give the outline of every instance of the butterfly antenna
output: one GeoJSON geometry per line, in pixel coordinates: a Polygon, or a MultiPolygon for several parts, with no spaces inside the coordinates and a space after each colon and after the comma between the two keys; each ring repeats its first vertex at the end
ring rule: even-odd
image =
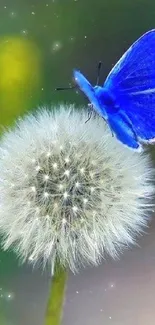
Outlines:
{"type": "Polygon", "coordinates": [[[97,69],[97,80],[96,85],[98,85],[99,84],[100,74],[102,63],[103,62],[99,61],[97,69]]]}
{"type": "Polygon", "coordinates": [[[56,91],[67,90],[75,89],[76,87],[77,86],[73,86],[69,87],[59,87],[55,89],[56,91]]]}

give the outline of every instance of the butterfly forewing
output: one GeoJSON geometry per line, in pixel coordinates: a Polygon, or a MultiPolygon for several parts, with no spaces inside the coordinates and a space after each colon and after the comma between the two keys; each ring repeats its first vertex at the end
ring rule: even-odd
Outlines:
{"type": "Polygon", "coordinates": [[[115,96],[117,104],[119,105],[121,111],[127,115],[132,123],[134,129],[138,137],[144,140],[149,140],[155,138],[155,30],[151,30],[153,31],[148,32],[135,42],[123,56],[115,66],[110,73],[105,81],[104,86],[115,96]]]}

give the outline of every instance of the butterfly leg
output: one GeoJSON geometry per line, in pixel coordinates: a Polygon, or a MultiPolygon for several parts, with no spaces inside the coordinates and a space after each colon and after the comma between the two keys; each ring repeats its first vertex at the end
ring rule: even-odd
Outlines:
{"type": "MultiPolygon", "coordinates": [[[[111,132],[112,136],[113,137],[114,137],[114,133],[110,124],[107,123],[111,132]]],[[[104,120],[105,120],[105,119],[104,118],[104,120]]],[[[106,120],[106,122],[107,122],[107,121],[106,120]]]]}
{"type": "Polygon", "coordinates": [[[93,106],[90,102],[90,104],[88,104],[88,119],[84,122],[86,123],[91,119],[93,111],[93,106]]]}
{"type": "Polygon", "coordinates": [[[88,119],[84,122],[86,123],[91,119],[92,115],[92,111],[88,112],[88,119]]]}

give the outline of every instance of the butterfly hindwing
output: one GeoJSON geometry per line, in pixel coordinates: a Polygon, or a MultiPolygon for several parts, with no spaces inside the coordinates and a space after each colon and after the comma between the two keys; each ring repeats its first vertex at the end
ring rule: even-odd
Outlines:
{"type": "Polygon", "coordinates": [[[120,107],[121,107],[120,111],[124,112],[129,118],[138,137],[142,140],[148,141],[150,140],[152,141],[155,137],[155,93],[151,94],[147,93],[149,94],[139,94],[135,95],[129,94],[120,98],[120,107]]]}
{"type": "Polygon", "coordinates": [[[120,114],[115,114],[117,115],[111,114],[109,114],[108,119],[108,123],[113,134],[113,132],[114,132],[118,140],[119,140],[124,144],[128,146],[133,149],[139,150],[139,151],[141,150],[141,146],[137,140],[136,134],[135,133],[129,120],[126,116],[126,115],[120,112],[120,114]]]}

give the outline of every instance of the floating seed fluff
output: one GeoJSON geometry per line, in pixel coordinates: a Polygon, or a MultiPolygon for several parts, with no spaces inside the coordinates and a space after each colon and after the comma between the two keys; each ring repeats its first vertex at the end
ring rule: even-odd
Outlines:
{"type": "Polygon", "coordinates": [[[74,273],[81,265],[90,264],[98,264],[106,253],[115,259],[124,247],[134,243],[135,236],[140,233],[147,223],[149,205],[153,190],[151,183],[152,173],[148,157],[132,151],[122,145],[114,138],[102,119],[92,119],[86,125],[87,111],[76,111],[73,106],[61,106],[52,111],[42,108],[34,115],[29,115],[18,121],[15,127],[4,134],[1,140],[0,149],[0,231],[3,236],[3,246],[5,250],[12,247],[23,261],[27,260],[33,264],[40,262],[45,266],[49,264],[53,273],[56,259],[65,267],[68,266],[74,273]]]}

